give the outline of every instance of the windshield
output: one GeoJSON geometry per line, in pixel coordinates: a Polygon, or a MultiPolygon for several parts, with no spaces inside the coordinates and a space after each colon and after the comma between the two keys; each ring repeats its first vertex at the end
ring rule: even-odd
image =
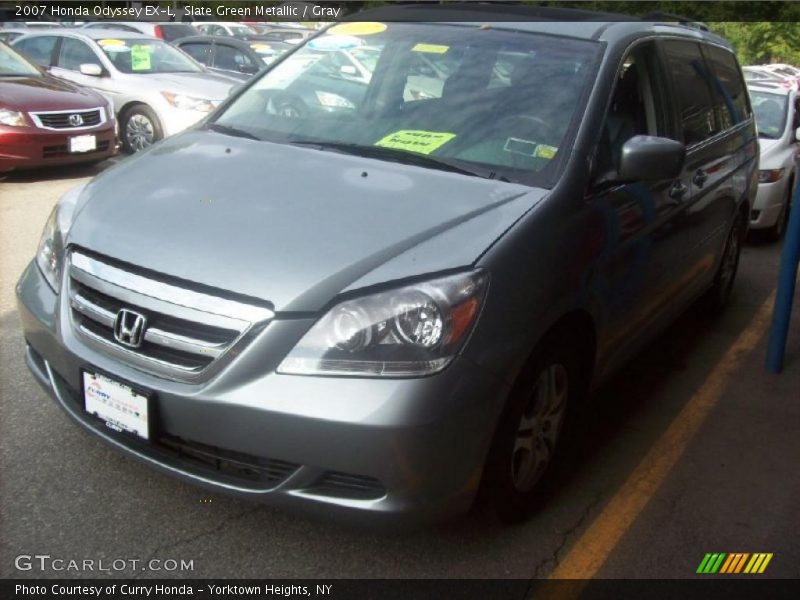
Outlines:
{"type": "Polygon", "coordinates": [[[229,29],[232,35],[237,38],[243,39],[250,36],[254,36],[254,31],[248,27],[245,26],[229,25],[229,29]]]}
{"type": "Polygon", "coordinates": [[[777,139],[783,134],[786,122],[788,102],[788,95],[784,94],[777,94],[751,90],[750,94],[758,130],[761,137],[772,139],[777,139]]]}
{"type": "Polygon", "coordinates": [[[40,71],[33,66],[20,55],[4,44],[0,43],[0,76],[41,76],[40,71]]]}
{"type": "Polygon", "coordinates": [[[141,74],[179,72],[201,72],[202,68],[179,50],[162,41],[143,39],[127,38],[129,39],[101,39],[96,42],[118,70],[124,73],[141,74]]]}
{"type": "Polygon", "coordinates": [[[290,144],[317,144],[317,148],[383,158],[396,153],[395,161],[414,154],[407,162],[421,165],[420,154],[433,169],[437,162],[488,176],[540,185],[550,176],[560,151],[569,153],[570,127],[587,83],[598,47],[597,43],[535,34],[451,25],[392,23],[349,23],[336,25],[271,68],[235,100],[215,120],[229,132],[235,130],[257,139],[290,144]]]}

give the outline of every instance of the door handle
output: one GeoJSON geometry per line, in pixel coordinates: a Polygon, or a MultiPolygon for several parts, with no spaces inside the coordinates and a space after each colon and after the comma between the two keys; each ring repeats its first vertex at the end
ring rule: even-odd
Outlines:
{"type": "Polygon", "coordinates": [[[699,187],[703,187],[708,178],[708,174],[700,168],[694,175],[692,180],[695,185],[699,187]]]}
{"type": "Polygon", "coordinates": [[[676,200],[680,200],[685,195],[689,188],[681,181],[677,180],[668,193],[669,197],[676,200]]]}

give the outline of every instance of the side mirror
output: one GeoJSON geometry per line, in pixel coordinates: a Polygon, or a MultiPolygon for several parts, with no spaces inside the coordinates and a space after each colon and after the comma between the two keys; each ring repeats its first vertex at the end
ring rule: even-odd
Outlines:
{"type": "Polygon", "coordinates": [[[252,64],[245,64],[238,67],[239,72],[251,75],[257,73],[259,69],[256,65],[252,64]]]}
{"type": "Polygon", "coordinates": [[[354,76],[358,74],[356,67],[352,65],[342,65],[340,68],[340,72],[345,75],[349,75],[354,76]]]}
{"type": "Polygon", "coordinates": [[[103,73],[103,69],[100,65],[93,63],[87,63],[79,65],[79,70],[81,74],[89,76],[100,77],[103,73]]]}
{"type": "Polygon", "coordinates": [[[686,153],[686,148],[684,144],[671,139],[659,137],[637,135],[626,141],[622,147],[619,168],[619,178],[624,181],[649,181],[669,179],[673,179],[679,176],[683,167],[686,153]]]}

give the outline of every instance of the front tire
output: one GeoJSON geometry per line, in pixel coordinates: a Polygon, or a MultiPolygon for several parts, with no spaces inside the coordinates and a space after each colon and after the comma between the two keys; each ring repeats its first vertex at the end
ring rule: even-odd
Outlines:
{"type": "Polygon", "coordinates": [[[163,138],[163,129],[157,116],[151,108],[145,105],[136,105],[126,111],[120,120],[120,132],[124,149],[127,153],[132,154],[147,148],[163,138]]]}
{"type": "Polygon", "coordinates": [[[550,335],[539,346],[518,378],[497,428],[486,466],[482,491],[504,523],[517,523],[527,519],[538,510],[552,491],[556,460],[562,455],[572,415],[584,392],[584,381],[586,374],[582,373],[577,344],[570,344],[572,337],[562,330],[560,335],[550,335]]]}

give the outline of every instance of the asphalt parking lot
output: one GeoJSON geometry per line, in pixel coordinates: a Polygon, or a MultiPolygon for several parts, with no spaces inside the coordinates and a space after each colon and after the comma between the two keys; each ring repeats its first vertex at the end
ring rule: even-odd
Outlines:
{"type": "Polygon", "coordinates": [[[800,577],[800,470],[800,305],[796,309],[782,376],[770,376],[763,371],[767,327],[779,258],[779,246],[756,241],[745,246],[732,305],[722,317],[711,319],[698,308],[689,312],[598,393],[590,419],[591,425],[556,494],[544,510],[523,526],[505,527],[484,511],[425,531],[378,533],[304,518],[206,492],[157,473],[114,452],[73,424],[34,382],[23,363],[23,344],[14,303],[13,285],[35,251],[43,223],[60,194],[101,170],[97,167],[7,176],[0,184],[0,542],[0,577],[84,576],[199,577],[531,578],[536,577],[680,578],[693,576],[706,552],[774,553],[764,577],[800,577]],[[79,573],[15,569],[15,556],[38,554],[65,559],[193,560],[192,573],[128,568],[110,572],[79,573]]]}

